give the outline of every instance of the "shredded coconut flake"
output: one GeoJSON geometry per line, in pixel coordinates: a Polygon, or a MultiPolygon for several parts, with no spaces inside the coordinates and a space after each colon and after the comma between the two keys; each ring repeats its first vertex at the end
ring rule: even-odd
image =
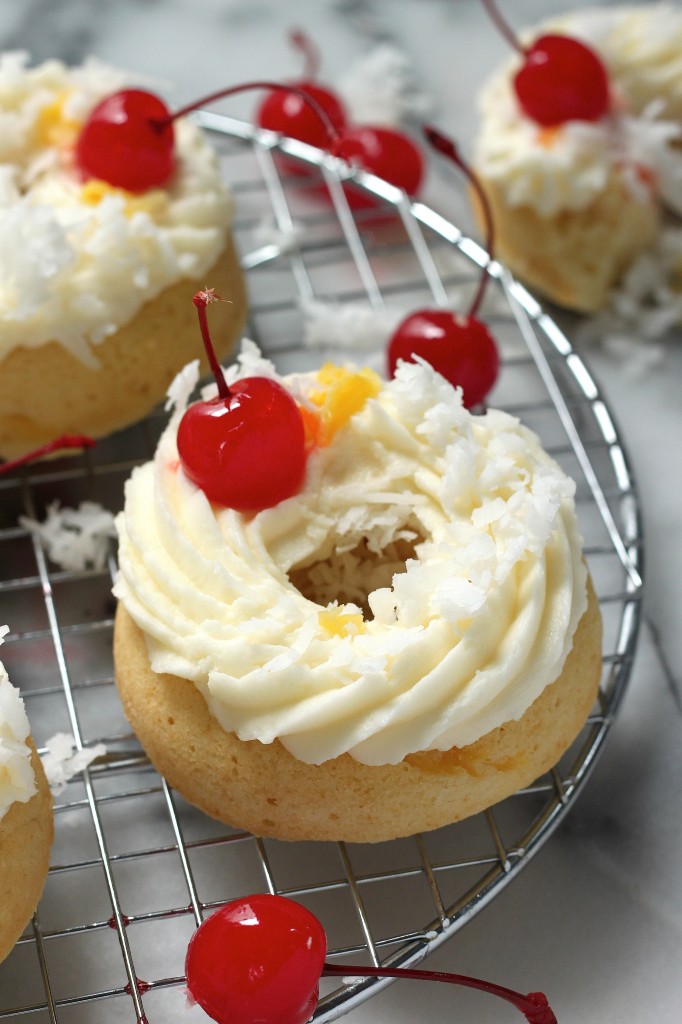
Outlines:
{"type": "Polygon", "coordinates": [[[599,343],[621,361],[628,373],[637,374],[661,363],[664,352],[663,341],[682,321],[682,228],[667,225],[660,233],[654,246],[640,255],[629,268],[611,295],[608,308],[582,325],[576,335],[581,343],[599,343]]]}
{"type": "Polygon", "coordinates": [[[47,507],[47,517],[44,524],[22,515],[18,521],[26,529],[38,537],[45,548],[50,559],[64,570],[80,571],[86,568],[100,569],[104,567],[110,546],[110,540],[116,536],[113,514],[95,502],[85,501],[76,509],[62,506],[56,501],[47,507]]]}
{"type": "Polygon", "coordinates": [[[418,85],[411,62],[405,52],[391,44],[382,44],[353,64],[347,73],[339,82],[337,88],[349,111],[352,120],[359,124],[398,125],[411,118],[423,118],[431,111],[432,105],[431,101],[418,85]]]}
{"type": "Polygon", "coordinates": [[[304,230],[301,226],[293,225],[286,229],[276,226],[271,219],[263,219],[254,229],[252,235],[252,244],[258,248],[271,246],[277,249],[280,255],[289,253],[297,248],[304,234],[304,230]]]}
{"type": "Polygon", "coordinates": [[[101,742],[90,747],[77,750],[74,735],[65,733],[58,733],[46,741],[46,753],[41,757],[46,776],[52,793],[55,797],[61,794],[70,780],[83,771],[96,759],[106,754],[106,746],[101,742]]]}
{"type": "Polygon", "coordinates": [[[365,303],[330,303],[314,300],[302,302],[302,311],[305,319],[303,341],[308,348],[339,348],[343,350],[364,352],[384,346],[387,339],[405,316],[405,311],[398,310],[376,309],[365,303]]]}
{"type": "Polygon", "coordinates": [[[168,388],[165,409],[181,415],[187,407],[191,395],[199,381],[199,360],[197,359],[189,363],[179,371],[168,388]]]}

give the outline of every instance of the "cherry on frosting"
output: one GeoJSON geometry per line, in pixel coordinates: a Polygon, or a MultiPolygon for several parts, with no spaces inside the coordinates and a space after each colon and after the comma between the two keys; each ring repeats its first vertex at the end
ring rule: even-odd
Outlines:
{"type": "Polygon", "coordinates": [[[333,965],[325,962],[326,940],[322,925],[305,907],[284,897],[267,894],[257,894],[232,901],[216,912],[199,926],[189,943],[186,960],[187,987],[190,995],[217,1024],[305,1024],[313,1014],[317,1003],[320,977],[325,976],[358,977],[384,977],[442,982],[461,985],[501,997],[516,1007],[530,1024],[558,1024],[544,994],[539,992],[522,995],[509,989],[478,979],[450,973],[397,968],[333,965]]]}
{"type": "Polygon", "coordinates": [[[559,34],[548,34],[538,37],[529,48],[523,47],[500,14],[493,0],[483,0],[484,6],[501,33],[523,58],[523,64],[514,77],[514,87],[520,107],[529,118],[544,127],[558,126],[572,120],[597,121],[609,111],[610,93],[608,76],[603,63],[597,53],[584,43],[572,37],[559,34]]]}
{"type": "Polygon", "coordinates": [[[274,505],[298,492],[303,482],[307,458],[304,423],[299,407],[286,389],[276,381],[265,377],[245,377],[228,387],[211,343],[205,307],[217,298],[211,289],[194,295],[205,349],[218,387],[218,396],[208,401],[200,401],[190,405],[183,415],[177,433],[178,454],[185,473],[205,494],[210,501],[241,512],[259,511],[274,505]]]}
{"type": "Polygon", "coordinates": [[[320,148],[329,148],[329,137],[320,119],[302,94],[312,98],[324,110],[335,129],[340,133],[346,128],[347,116],[342,101],[333,91],[317,82],[319,55],[308,36],[300,31],[293,31],[290,35],[290,42],[304,54],[306,65],[302,79],[292,83],[294,89],[283,89],[269,92],[257,108],[255,119],[259,126],[320,148]]]}
{"type": "Polygon", "coordinates": [[[160,98],[144,90],[128,89],[107,96],[92,110],[79,135],[75,152],[76,164],[84,176],[97,178],[132,192],[140,192],[166,184],[175,169],[173,124],[169,110],[160,98]]]}
{"type": "MultiPolygon", "coordinates": [[[[393,376],[398,360],[413,361],[415,356],[423,358],[455,386],[461,387],[464,405],[470,409],[482,403],[497,379],[500,363],[497,345],[486,325],[476,317],[483,299],[488,279],[487,266],[482,273],[478,288],[467,314],[454,313],[445,309],[429,309],[416,311],[403,320],[390,339],[387,352],[388,375],[393,376]]],[[[465,174],[477,194],[486,221],[487,233],[487,250],[491,260],[493,249],[493,227],[489,204],[477,178],[460,156],[453,142],[428,125],[423,131],[431,145],[454,162],[465,174]]]]}

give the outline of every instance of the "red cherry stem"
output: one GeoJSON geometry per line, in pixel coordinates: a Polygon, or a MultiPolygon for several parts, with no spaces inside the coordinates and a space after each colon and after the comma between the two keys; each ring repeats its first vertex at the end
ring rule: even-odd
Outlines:
{"type": "Polygon", "coordinates": [[[305,61],[303,75],[304,79],[308,81],[313,81],[318,78],[321,61],[319,49],[315,45],[307,34],[300,29],[295,29],[290,32],[289,37],[291,43],[303,56],[305,61]]]}
{"type": "Polygon", "coordinates": [[[508,23],[503,17],[493,0],[481,0],[490,18],[501,34],[520,55],[526,56],[528,51],[520,42],[508,23]]]}
{"type": "Polygon", "coordinates": [[[206,289],[200,291],[193,296],[193,303],[197,309],[201,334],[209,365],[215,379],[220,397],[224,400],[229,400],[231,394],[215,352],[210,334],[206,309],[209,304],[215,301],[220,301],[220,296],[216,295],[214,289],[206,289]]]}
{"type": "Polygon", "coordinates": [[[451,160],[463,173],[471,185],[479,201],[485,222],[486,244],[489,260],[482,273],[478,288],[470,307],[468,315],[471,318],[475,317],[482,303],[489,278],[489,266],[494,257],[494,225],[489,202],[478,178],[459,153],[453,141],[433,127],[426,124],[423,129],[424,135],[433,148],[451,160]]]}
{"type": "Polygon", "coordinates": [[[502,998],[516,1007],[525,1017],[529,1024],[557,1024],[557,1019],[550,1007],[546,996],[539,991],[523,995],[507,988],[479,979],[452,973],[415,969],[338,965],[325,962],[321,976],[364,977],[380,977],[441,982],[469,987],[502,998]]]}
{"type": "Polygon", "coordinates": [[[62,435],[30,452],[0,464],[0,473],[9,472],[23,465],[41,458],[54,452],[64,449],[84,449],[92,447],[96,444],[95,440],[85,435],[62,435]]]}
{"type": "Polygon", "coordinates": [[[193,111],[222,99],[244,92],[257,89],[273,91],[281,91],[298,95],[311,109],[323,124],[329,140],[329,149],[333,153],[340,140],[340,135],[324,108],[306,90],[297,86],[269,81],[256,80],[223,89],[207,95],[183,107],[163,118],[153,119],[152,123],[160,131],[177,119],[185,116],[193,111]]]}

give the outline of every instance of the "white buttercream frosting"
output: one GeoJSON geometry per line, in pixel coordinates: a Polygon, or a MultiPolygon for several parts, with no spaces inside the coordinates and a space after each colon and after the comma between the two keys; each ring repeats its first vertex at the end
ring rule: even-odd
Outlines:
{"type": "Polygon", "coordinates": [[[617,178],[627,186],[634,201],[650,202],[653,185],[673,208],[680,210],[679,187],[682,180],[682,160],[674,144],[682,138],[679,121],[682,99],[682,10],[669,4],[655,4],[648,7],[631,6],[578,11],[544,24],[525,38],[526,42],[545,32],[562,32],[584,41],[599,53],[607,68],[612,87],[612,110],[598,122],[573,121],[554,129],[542,129],[523,114],[517,102],[512,80],[521,60],[517,56],[486,83],[479,98],[481,125],[475,148],[475,164],[486,177],[500,186],[509,205],[527,205],[549,218],[564,210],[583,210],[617,178]]]}
{"type": "Polygon", "coordinates": [[[197,127],[184,119],[175,123],[177,169],[167,186],[137,195],[95,183],[83,183],[72,157],[79,127],[101,98],[132,83],[129,76],[93,60],[76,69],[53,60],[31,69],[24,54],[12,53],[0,57],[0,358],[17,346],[37,346],[57,340],[85,362],[97,363],[96,346],[137,313],[143,304],[183,277],[199,277],[214,264],[224,247],[231,216],[231,201],[220,174],[217,158],[197,127]]]}
{"type": "MultiPolygon", "coordinates": [[[[194,681],[221,725],[241,738],[269,743],[277,738],[300,760],[316,764],[346,752],[367,764],[396,763],[412,752],[468,745],[503,722],[517,718],[560,673],[586,605],[586,577],[573,501],[574,485],[543,450],[537,437],[501,410],[473,416],[462,406],[460,394],[426,364],[406,364],[335,433],[329,446],[312,451],[302,492],[272,508],[250,516],[212,505],[180,468],[176,444],[179,409],[163,435],[154,460],[133,471],[119,519],[120,570],[114,591],[145,634],[152,669],[194,681]]],[[[315,374],[285,379],[301,403],[321,386],[315,374]]]]}
{"type": "MultiPolygon", "coordinates": [[[[30,730],[25,708],[19,692],[10,682],[4,665],[0,662],[0,822],[14,802],[27,802],[36,792],[35,778],[31,764],[31,752],[27,742],[30,730]]],[[[0,644],[8,628],[0,627],[0,644]]]]}

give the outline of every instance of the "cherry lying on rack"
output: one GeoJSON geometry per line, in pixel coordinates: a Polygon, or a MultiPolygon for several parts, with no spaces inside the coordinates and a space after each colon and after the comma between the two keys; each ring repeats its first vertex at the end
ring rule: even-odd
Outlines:
{"type": "Polygon", "coordinates": [[[325,962],[326,939],[323,927],[316,917],[301,905],[285,897],[269,894],[256,894],[231,901],[213,914],[199,926],[189,943],[186,959],[187,988],[191,997],[219,1024],[305,1024],[313,1014],[318,1000],[320,978],[324,976],[392,978],[435,981],[465,986],[500,997],[515,1006],[530,1024],[558,1024],[544,993],[535,992],[524,995],[483,980],[450,973],[394,968],[335,965],[325,962]]]}
{"type": "MultiPolygon", "coordinates": [[[[389,342],[387,352],[387,366],[389,375],[393,375],[399,360],[414,361],[415,356],[423,358],[455,386],[461,386],[464,406],[472,408],[482,403],[497,379],[500,363],[497,345],[488,328],[477,316],[484,297],[489,275],[487,264],[482,270],[478,288],[466,314],[454,313],[447,309],[422,309],[408,315],[396,329],[389,342]]],[[[462,170],[476,192],[486,223],[486,247],[491,261],[494,245],[494,231],[489,203],[475,175],[459,154],[453,142],[434,128],[427,126],[424,130],[425,137],[435,149],[446,156],[462,170]]]]}
{"type": "MultiPolygon", "coordinates": [[[[402,189],[411,197],[418,193],[424,174],[424,163],[419,149],[408,135],[388,125],[352,124],[342,101],[333,90],[318,83],[319,53],[308,36],[299,30],[290,34],[291,42],[305,54],[306,62],[303,77],[293,83],[296,89],[314,97],[326,111],[338,132],[334,150],[336,155],[402,189]]],[[[319,120],[315,119],[295,91],[290,96],[284,91],[268,95],[257,108],[255,119],[258,125],[321,148],[329,148],[328,140],[321,134],[319,120]]],[[[358,208],[376,205],[377,199],[350,186],[345,190],[350,206],[358,208]]],[[[300,164],[282,157],[281,163],[285,171],[300,173],[300,164]]]]}
{"type": "MultiPolygon", "coordinates": [[[[347,161],[403,190],[412,198],[419,193],[424,174],[424,163],[420,151],[409,136],[392,128],[378,126],[363,125],[347,128],[341,135],[337,147],[337,154],[347,161]]],[[[374,206],[377,201],[374,197],[350,188],[347,192],[350,205],[356,207],[374,206]]]]}
{"type": "Polygon", "coordinates": [[[305,56],[305,67],[301,80],[296,80],[288,87],[268,93],[256,109],[255,121],[261,127],[298,140],[319,148],[329,148],[329,139],[319,118],[305,100],[304,95],[313,99],[324,110],[339,135],[346,129],[348,118],[343,103],[333,90],[317,82],[320,61],[319,53],[309,37],[301,31],[295,30],[290,33],[290,42],[305,56]]]}

